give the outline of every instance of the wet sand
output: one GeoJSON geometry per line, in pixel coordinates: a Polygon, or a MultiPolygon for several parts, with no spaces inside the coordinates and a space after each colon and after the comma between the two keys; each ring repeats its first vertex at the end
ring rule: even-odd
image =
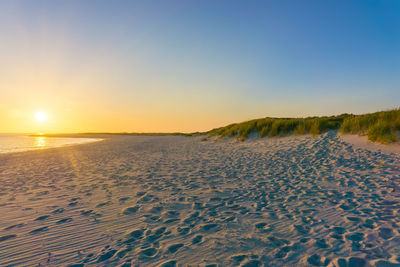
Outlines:
{"type": "Polygon", "coordinates": [[[38,151],[0,155],[0,265],[45,266],[188,266],[398,266],[400,262],[400,153],[386,153],[357,147],[332,132],[314,138],[307,136],[270,139],[253,139],[240,143],[230,140],[200,142],[201,138],[173,136],[150,137],[146,136],[121,136],[90,144],[38,151]]]}

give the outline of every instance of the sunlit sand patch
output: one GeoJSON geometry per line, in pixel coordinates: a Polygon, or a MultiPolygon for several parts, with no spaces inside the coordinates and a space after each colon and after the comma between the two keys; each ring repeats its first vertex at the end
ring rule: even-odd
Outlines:
{"type": "Polygon", "coordinates": [[[400,194],[393,190],[392,183],[398,182],[400,156],[352,147],[332,132],[315,138],[305,136],[277,139],[254,139],[244,143],[238,143],[227,140],[220,142],[200,142],[199,138],[169,137],[118,137],[89,146],[79,146],[33,153],[1,155],[1,160],[7,160],[7,165],[0,166],[0,211],[4,218],[0,222],[0,265],[75,264],[107,265],[176,266],[189,264],[203,266],[323,266],[327,265],[352,266],[398,264],[400,194]]]}

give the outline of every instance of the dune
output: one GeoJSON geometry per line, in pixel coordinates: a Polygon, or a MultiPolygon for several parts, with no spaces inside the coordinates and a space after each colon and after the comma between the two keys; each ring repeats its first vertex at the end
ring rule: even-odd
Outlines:
{"type": "Polygon", "coordinates": [[[344,134],[340,136],[344,141],[352,145],[354,148],[365,149],[372,151],[378,152],[380,151],[386,153],[395,153],[399,154],[400,152],[400,142],[396,142],[391,144],[382,144],[374,142],[369,141],[367,136],[363,136],[347,134],[344,134]]]}
{"type": "Polygon", "coordinates": [[[245,143],[229,139],[201,142],[201,137],[165,136],[114,136],[102,142],[45,150],[0,155],[0,266],[34,266],[40,264],[44,266],[328,266],[400,266],[400,190],[397,190],[400,180],[400,152],[372,149],[357,138],[338,135],[335,131],[316,136],[295,136],[280,138],[250,138],[245,143]]]}

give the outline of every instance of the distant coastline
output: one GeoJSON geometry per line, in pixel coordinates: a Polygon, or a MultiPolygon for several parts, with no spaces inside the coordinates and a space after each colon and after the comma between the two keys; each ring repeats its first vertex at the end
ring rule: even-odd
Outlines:
{"type": "Polygon", "coordinates": [[[180,136],[185,136],[190,135],[192,134],[178,133],[129,133],[125,132],[119,133],[97,132],[89,132],[87,133],[66,133],[46,134],[30,134],[27,136],[38,137],[63,137],[78,138],[90,136],[97,136],[95,137],[102,136],[169,136],[173,135],[180,136]]]}
{"type": "Polygon", "coordinates": [[[268,117],[231,124],[204,132],[183,133],[179,132],[165,133],[137,133],[123,132],[119,133],[103,132],[71,133],[47,134],[32,134],[28,136],[37,137],[81,137],[96,136],[96,137],[115,136],[206,136],[201,140],[206,141],[212,138],[220,139],[228,137],[235,138],[241,141],[246,140],[250,134],[254,134],[260,137],[279,137],[291,135],[302,135],[307,134],[316,135],[324,133],[330,130],[336,130],[344,134],[356,134],[362,136],[367,136],[369,141],[386,144],[394,143],[399,139],[400,123],[400,108],[397,109],[357,115],[347,113],[334,116],[320,116],[301,118],[274,118],[268,117]]]}

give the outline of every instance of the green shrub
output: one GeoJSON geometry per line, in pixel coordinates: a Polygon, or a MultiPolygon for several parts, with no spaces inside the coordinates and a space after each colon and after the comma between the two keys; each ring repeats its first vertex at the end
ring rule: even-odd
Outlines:
{"type": "Polygon", "coordinates": [[[277,136],[279,133],[280,122],[281,121],[277,120],[273,122],[271,126],[271,128],[269,132],[269,136],[272,137],[277,136]]]}
{"type": "Polygon", "coordinates": [[[305,133],[307,132],[306,127],[304,122],[300,122],[296,127],[294,131],[294,134],[299,135],[307,134],[305,133]]]}
{"type": "Polygon", "coordinates": [[[393,109],[395,110],[377,112],[369,114],[359,115],[353,115],[345,119],[342,124],[341,128],[341,132],[346,133],[356,134],[363,135],[367,135],[369,140],[376,142],[385,143],[389,143],[397,141],[397,132],[400,128],[400,109],[393,109]]]}
{"type": "Polygon", "coordinates": [[[369,128],[368,133],[368,139],[374,142],[389,143],[391,143],[397,141],[397,132],[395,127],[389,123],[384,121],[380,121],[369,128]]]}
{"type": "Polygon", "coordinates": [[[270,130],[270,126],[268,125],[267,125],[263,127],[259,132],[260,137],[264,137],[268,135],[270,130]]]}
{"type": "Polygon", "coordinates": [[[310,135],[311,133],[314,137],[315,136],[321,133],[322,128],[321,126],[321,122],[319,120],[315,120],[312,124],[310,128],[310,135]]]}
{"type": "Polygon", "coordinates": [[[336,116],[322,117],[294,118],[264,118],[235,124],[231,124],[227,126],[214,129],[210,131],[203,133],[209,136],[219,136],[219,138],[228,137],[236,137],[240,140],[245,140],[251,132],[257,132],[260,137],[265,137],[282,136],[292,134],[308,134],[317,135],[330,130],[339,130],[343,133],[357,134],[362,135],[368,135],[369,140],[385,143],[394,142],[397,138],[397,131],[400,131],[400,108],[388,111],[384,111],[361,115],[344,114],[336,116]]]}

